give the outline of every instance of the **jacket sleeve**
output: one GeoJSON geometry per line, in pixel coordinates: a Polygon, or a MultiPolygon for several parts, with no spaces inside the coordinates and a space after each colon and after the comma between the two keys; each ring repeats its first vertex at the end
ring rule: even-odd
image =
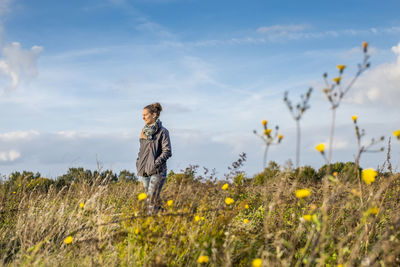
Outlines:
{"type": "Polygon", "coordinates": [[[168,130],[165,129],[163,132],[161,142],[162,151],[160,155],[155,161],[155,167],[157,167],[161,166],[166,162],[168,158],[172,156],[171,144],[168,130]]]}

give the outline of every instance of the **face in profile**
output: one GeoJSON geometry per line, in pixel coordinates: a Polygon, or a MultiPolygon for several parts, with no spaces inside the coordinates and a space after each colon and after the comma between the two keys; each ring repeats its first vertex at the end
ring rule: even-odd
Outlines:
{"type": "Polygon", "coordinates": [[[155,114],[149,113],[151,112],[147,109],[143,109],[143,119],[147,125],[151,124],[155,122],[155,114]]]}

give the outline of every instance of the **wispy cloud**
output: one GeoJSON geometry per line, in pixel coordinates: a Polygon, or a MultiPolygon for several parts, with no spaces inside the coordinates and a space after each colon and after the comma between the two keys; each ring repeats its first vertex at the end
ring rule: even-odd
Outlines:
{"type": "Polygon", "coordinates": [[[3,59],[0,62],[0,71],[11,79],[11,84],[5,88],[6,91],[17,88],[17,87],[20,82],[21,78],[34,78],[37,74],[36,62],[39,55],[43,48],[39,46],[34,46],[28,50],[22,49],[20,44],[18,42],[14,42],[3,47],[2,51],[2,55],[3,59]]]}
{"type": "Polygon", "coordinates": [[[400,92],[399,88],[400,82],[400,42],[397,46],[393,46],[392,49],[396,56],[395,62],[381,64],[372,68],[364,74],[356,85],[350,101],[359,104],[365,104],[386,105],[397,108],[400,101],[400,92]]]}
{"type": "Polygon", "coordinates": [[[290,32],[297,32],[305,30],[307,27],[307,26],[302,24],[300,25],[276,25],[259,27],[256,31],[263,34],[280,34],[278,35],[286,34],[290,32]]]}
{"type": "Polygon", "coordinates": [[[14,150],[11,150],[7,151],[0,151],[0,161],[5,162],[12,162],[19,158],[20,158],[21,154],[18,151],[14,150]]]}
{"type": "Polygon", "coordinates": [[[8,12],[9,12],[10,5],[12,1],[13,0],[0,0],[0,16],[8,12]]]}

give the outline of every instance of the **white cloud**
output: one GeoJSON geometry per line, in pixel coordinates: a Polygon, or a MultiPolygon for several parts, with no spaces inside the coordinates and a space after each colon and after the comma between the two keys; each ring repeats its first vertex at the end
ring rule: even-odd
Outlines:
{"type": "Polygon", "coordinates": [[[8,151],[0,151],[0,161],[6,162],[10,162],[14,161],[19,158],[20,158],[21,154],[18,151],[14,150],[10,150],[8,151]]]}
{"type": "Polygon", "coordinates": [[[392,47],[392,51],[396,54],[397,58],[395,62],[381,64],[367,71],[361,76],[359,81],[355,85],[350,102],[361,104],[382,104],[397,108],[400,101],[400,43],[396,46],[392,47]]]}
{"type": "Polygon", "coordinates": [[[12,0],[0,0],[0,15],[2,15],[7,12],[9,11],[9,7],[11,3],[12,0]]]}
{"type": "Polygon", "coordinates": [[[270,26],[266,26],[260,27],[257,29],[257,32],[262,33],[268,33],[281,34],[285,34],[289,32],[295,32],[302,31],[307,28],[305,25],[274,25],[270,26]]]}
{"type": "Polygon", "coordinates": [[[16,131],[10,132],[0,133],[0,141],[5,141],[24,140],[22,139],[28,140],[39,135],[39,132],[38,132],[34,130],[29,130],[31,131],[16,131]]]}
{"type": "Polygon", "coordinates": [[[3,59],[0,60],[0,71],[11,79],[11,85],[7,86],[5,90],[16,89],[22,77],[31,78],[35,77],[37,74],[36,62],[39,55],[43,48],[39,46],[33,46],[31,49],[27,50],[22,49],[20,44],[18,42],[14,42],[3,47],[2,51],[2,55],[3,59]]]}

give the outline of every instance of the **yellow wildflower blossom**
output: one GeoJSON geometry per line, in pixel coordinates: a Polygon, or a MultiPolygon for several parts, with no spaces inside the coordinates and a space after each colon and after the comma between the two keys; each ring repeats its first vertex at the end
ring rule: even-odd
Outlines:
{"type": "Polygon", "coordinates": [[[308,189],[298,189],[300,190],[296,190],[295,193],[296,197],[299,198],[303,198],[308,197],[311,193],[312,192],[308,189]]]}
{"type": "Polygon", "coordinates": [[[15,190],[13,193],[14,194],[16,194],[15,190]]]}
{"type": "Polygon", "coordinates": [[[140,231],[137,227],[135,230],[135,234],[139,234],[140,231]]]}
{"type": "Polygon", "coordinates": [[[200,219],[201,219],[199,215],[196,215],[194,218],[196,222],[200,221],[200,219]]]}
{"type": "Polygon", "coordinates": [[[354,115],[351,117],[354,122],[356,122],[358,117],[357,115],[354,115]]]}
{"type": "Polygon", "coordinates": [[[138,195],[138,200],[141,201],[147,198],[147,194],[146,193],[142,193],[138,195]]]}
{"type": "Polygon", "coordinates": [[[234,200],[231,198],[227,197],[225,200],[225,202],[228,206],[229,205],[234,203],[234,200]]]}
{"type": "Polygon", "coordinates": [[[333,78],[333,81],[337,83],[335,84],[339,84],[341,80],[341,79],[340,75],[339,77],[333,78]]]}
{"type": "Polygon", "coordinates": [[[351,193],[357,196],[360,196],[361,195],[360,192],[355,189],[353,189],[352,188],[351,193]]]}
{"type": "Polygon", "coordinates": [[[173,204],[173,200],[168,200],[167,203],[168,206],[172,206],[173,204]]]}
{"type": "Polygon", "coordinates": [[[197,261],[197,262],[201,264],[202,263],[208,263],[209,259],[209,257],[204,255],[203,255],[199,257],[197,261]]]}
{"type": "Polygon", "coordinates": [[[262,123],[265,127],[267,124],[267,120],[263,120],[262,123]]]}
{"type": "Polygon", "coordinates": [[[283,135],[281,134],[279,134],[278,137],[279,140],[283,139],[283,135]]]}
{"type": "Polygon", "coordinates": [[[321,143],[319,144],[315,147],[316,150],[322,153],[324,153],[325,148],[325,144],[321,143]]]}
{"type": "Polygon", "coordinates": [[[362,44],[364,51],[366,51],[368,47],[368,42],[363,42],[362,44]]]}
{"type": "Polygon", "coordinates": [[[308,214],[304,215],[301,217],[303,218],[307,221],[311,221],[312,217],[312,215],[308,214]]]}
{"type": "Polygon", "coordinates": [[[248,219],[244,219],[243,222],[245,224],[249,223],[249,220],[248,219]]]}
{"type": "Polygon", "coordinates": [[[346,65],[337,65],[337,69],[338,68],[340,72],[344,72],[343,71],[346,67],[346,65]]]}
{"type": "Polygon", "coordinates": [[[229,186],[228,183],[226,183],[220,188],[223,190],[227,190],[229,186]]]}
{"type": "Polygon", "coordinates": [[[249,209],[249,205],[247,203],[245,206],[246,209],[249,209]]]}
{"type": "Polygon", "coordinates": [[[375,181],[375,177],[377,176],[377,172],[373,169],[371,168],[367,168],[369,169],[364,169],[362,172],[361,177],[364,182],[369,185],[370,184],[375,181]]]}
{"type": "Polygon", "coordinates": [[[72,243],[73,239],[72,236],[67,236],[69,237],[65,238],[64,242],[65,244],[69,244],[72,243]]]}
{"type": "Polygon", "coordinates": [[[336,170],[334,173],[333,171],[333,176],[336,177],[338,176],[338,172],[336,170]]]}
{"type": "Polygon", "coordinates": [[[373,207],[367,210],[369,211],[366,211],[370,214],[376,214],[380,211],[379,210],[377,207],[373,207]]]}
{"type": "Polygon", "coordinates": [[[395,131],[394,130],[393,134],[396,138],[400,139],[400,129],[395,131]]]}
{"type": "Polygon", "coordinates": [[[272,130],[270,129],[265,129],[264,132],[265,135],[269,135],[270,134],[272,130]]]}
{"type": "Polygon", "coordinates": [[[255,258],[252,262],[252,267],[261,267],[262,265],[262,259],[258,258],[256,260],[255,258]]]}
{"type": "Polygon", "coordinates": [[[82,202],[79,204],[80,208],[84,208],[84,203],[82,202]]]}

